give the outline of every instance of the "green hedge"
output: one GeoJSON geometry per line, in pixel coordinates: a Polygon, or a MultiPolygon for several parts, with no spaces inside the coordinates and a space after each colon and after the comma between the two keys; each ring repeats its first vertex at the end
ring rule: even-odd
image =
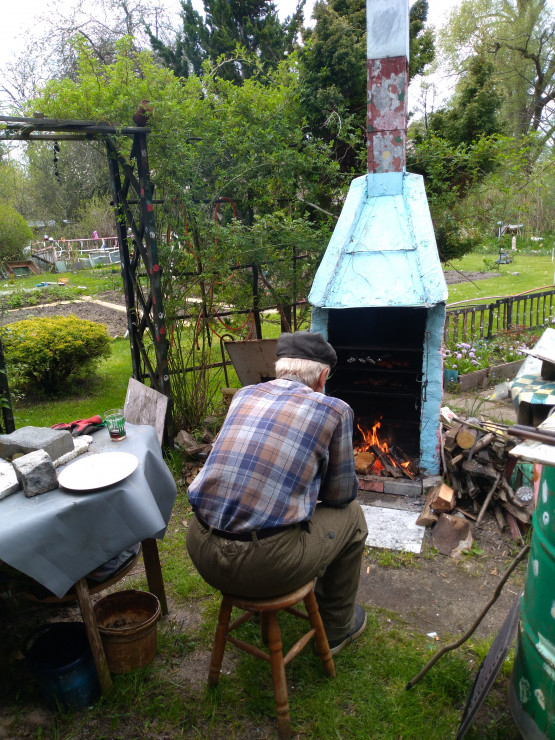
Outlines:
{"type": "Polygon", "coordinates": [[[35,318],[21,321],[2,327],[0,334],[3,345],[8,371],[15,376],[30,389],[51,393],[59,392],[71,378],[94,370],[94,365],[102,358],[108,357],[111,352],[111,341],[104,325],[72,316],[67,317],[35,318]]]}

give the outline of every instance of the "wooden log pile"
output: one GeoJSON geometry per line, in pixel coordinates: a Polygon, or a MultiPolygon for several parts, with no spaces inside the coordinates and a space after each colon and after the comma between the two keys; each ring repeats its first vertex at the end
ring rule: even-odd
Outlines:
{"type": "Polygon", "coordinates": [[[474,527],[479,527],[487,510],[493,514],[501,531],[508,526],[514,539],[518,539],[527,528],[531,520],[531,510],[529,505],[520,501],[508,480],[516,460],[508,454],[518,441],[508,434],[506,425],[471,418],[467,419],[456,417],[450,421],[444,420],[441,450],[444,484],[433,489],[428,493],[427,500],[418,523],[425,526],[433,524],[442,512],[458,510],[474,523],[474,527]]]}

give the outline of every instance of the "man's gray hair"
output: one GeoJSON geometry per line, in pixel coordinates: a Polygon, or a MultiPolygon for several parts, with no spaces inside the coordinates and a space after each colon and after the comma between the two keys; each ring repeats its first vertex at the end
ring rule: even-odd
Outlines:
{"type": "Polygon", "coordinates": [[[299,377],[305,384],[312,388],[317,384],[323,370],[330,369],[329,365],[315,361],[306,359],[292,358],[282,357],[276,361],[275,368],[277,379],[291,375],[299,377]]]}

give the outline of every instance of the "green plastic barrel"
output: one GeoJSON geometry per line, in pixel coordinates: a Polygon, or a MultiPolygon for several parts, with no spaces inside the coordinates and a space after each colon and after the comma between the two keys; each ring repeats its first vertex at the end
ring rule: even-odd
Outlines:
{"type": "Polygon", "coordinates": [[[513,718],[524,740],[549,738],[555,740],[555,517],[555,468],[544,466],[541,477],[537,504],[533,519],[533,530],[525,588],[522,603],[522,610],[517,639],[515,658],[509,693],[510,705],[513,718]]]}

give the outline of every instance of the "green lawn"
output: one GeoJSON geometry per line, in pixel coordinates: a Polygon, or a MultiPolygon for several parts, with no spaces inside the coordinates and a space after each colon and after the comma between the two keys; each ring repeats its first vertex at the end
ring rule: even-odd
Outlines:
{"type": "Polygon", "coordinates": [[[502,265],[491,265],[493,255],[488,254],[486,258],[488,265],[484,265],[484,255],[478,251],[467,255],[444,266],[446,270],[456,269],[462,272],[497,271],[502,273],[501,277],[496,277],[470,282],[449,285],[448,305],[466,300],[471,300],[477,303],[488,302],[494,299],[510,295],[515,295],[529,291],[553,288],[554,280],[555,264],[552,260],[550,255],[539,255],[515,253],[510,256],[514,259],[510,264],[502,265]]]}
{"type": "Polygon", "coordinates": [[[32,290],[40,294],[45,292],[45,287],[36,288],[39,283],[57,283],[61,279],[68,279],[67,288],[82,288],[88,294],[93,295],[98,292],[117,289],[122,289],[121,269],[119,265],[105,266],[94,269],[62,273],[44,273],[0,281],[0,294],[21,290],[32,290]]]}

